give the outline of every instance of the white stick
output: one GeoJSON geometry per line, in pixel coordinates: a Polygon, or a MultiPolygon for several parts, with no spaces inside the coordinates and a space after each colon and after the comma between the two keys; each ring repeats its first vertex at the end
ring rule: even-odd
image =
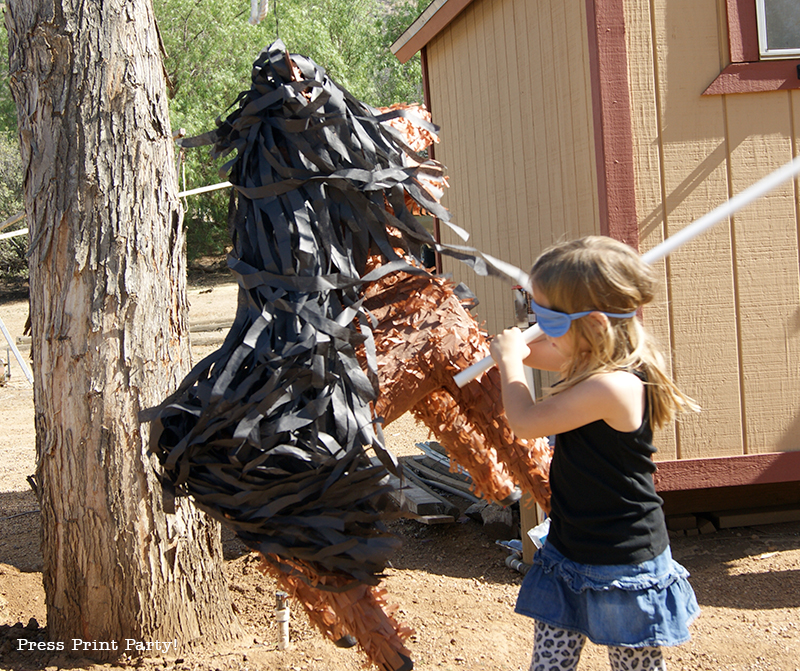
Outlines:
{"type": "Polygon", "coordinates": [[[24,359],[15,345],[11,336],[0,318],[0,329],[6,340],[25,376],[31,385],[33,384],[33,376],[24,359]]]}
{"type": "Polygon", "coordinates": [[[275,614],[278,625],[278,650],[286,650],[289,646],[289,632],[290,610],[287,602],[288,598],[288,593],[281,591],[276,591],[276,605],[275,614]]]}
{"type": "Polygon", "coordinates": [[[718,223],[800,173],[800,155],[782,167],[770,174],[675,234],[671,236],[651,250],[642,255],[642,260],[646,263],[650,264],[665,257],[673,251],[703,233],[714,225],[718,223]]]}
{"type": "MultiPolygon", "coordinates": [[[[661,243],[640,258],[649,265],[663,258],[675,250],[706,231],[713,226],[800,173],[800,155],[791,161],[732,198],[661,243]]],[[[467,368],[454,376],[454,380],[460,389],[495,365],[491,357],[486,357],[467,368]]],[[[541,328],[535,324],[522,333],[527,345],[543,334],[541,328]]]]}
{"type": "Polygon", "coordinates": [[[178,193],[178,197],[184,197],[188,196],[195,195],[233,186],[229,181],[224,182],[188,190],[178,193]]]}
{"type": "MultiPolygon", "coordinates": [[[[480,375],[484,373],[494,366],[494,362],[491,356],[478,361],[454,376],[454,380],[459,388],[463,388],[467,384],[475,379],[480,375]]],[[[535,324],[523,332],[523,338],[528,345],[544,333],[538,325],[539,324],[535,324]]]]}

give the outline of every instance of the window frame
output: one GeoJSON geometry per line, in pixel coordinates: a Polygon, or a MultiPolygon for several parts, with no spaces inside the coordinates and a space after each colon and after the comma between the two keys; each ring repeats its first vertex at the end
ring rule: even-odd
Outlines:
{"type": "Polygon", "coordinates": [[[760,60],[789,59],[800,58],[800,46],[786,49],[769,49],[768,44],[767,21],[766,0],[755,0],[760,60]]]}
{"type": "Polygon", "coordinates": [[[758,21],[756,11],[756,0],[726,0],[730,63],[708,87],[702,95],[713,95],[800,89],[800,58],[777,58],[763,59],[760,54],[758,35],[758,21]]]}

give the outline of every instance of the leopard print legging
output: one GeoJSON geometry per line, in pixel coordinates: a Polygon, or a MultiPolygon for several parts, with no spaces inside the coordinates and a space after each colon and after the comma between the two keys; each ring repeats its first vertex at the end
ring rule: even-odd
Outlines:
{"type": "MultiPolygon", "coordinates": [[[[576,671],[586,638],[583,634],[555,627],[536,621],[536,634],[534,650],[530,671],[576,671]]],[[[637,648],[608,646],[608,653],[612,671],[667,671],[660,647],[647,647],[637,648]]]]}

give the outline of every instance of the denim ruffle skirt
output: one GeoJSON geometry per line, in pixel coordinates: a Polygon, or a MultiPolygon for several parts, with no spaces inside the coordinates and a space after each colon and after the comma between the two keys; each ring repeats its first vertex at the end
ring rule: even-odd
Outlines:
{"type": "Polygon", "coordinates": [[[596,644],[626,647],[649,647],[678,645],[690,639],[688,625],[700,614],[695,595],[688,581],[689,571],[672,559],[669,547],[658,557],[640,564],[620,565],[590,565],[573,562],[566,558],[548,542],[537,552],[521,587],[516,606],[516,612],[553,626],[582,633],[596,644]]]}

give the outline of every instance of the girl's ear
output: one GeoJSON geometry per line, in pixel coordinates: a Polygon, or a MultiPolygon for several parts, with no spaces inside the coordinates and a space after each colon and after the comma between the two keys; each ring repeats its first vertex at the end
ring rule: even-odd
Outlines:
{"type": "Polygon", "coordinates": [[[601,312],[594,311],[596,312],[591,312],[588,316],[594,323],[593,325],[599,326],[602,333],[607,330],[610,323],[608,316],[601,312]]]}

